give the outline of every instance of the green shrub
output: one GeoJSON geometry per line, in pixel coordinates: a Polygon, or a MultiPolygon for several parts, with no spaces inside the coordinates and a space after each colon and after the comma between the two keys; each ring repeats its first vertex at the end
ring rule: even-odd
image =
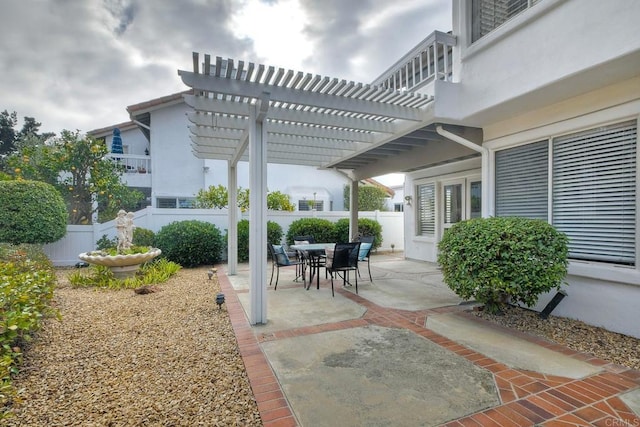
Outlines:
{"type": "Polygon", "coordinates": [[[219,229],[214,225],[207,222],[195,220],[173,222],[161,228],[156,235],[156,246],[162,250],[162,256],[184,267],[193,267],[201,265],[209,265],[217,263],[221,260],[221,255],[225,245],[224,239],[219,229]]]}
{"type": "Polygon", "coordinates": [[[38,247],[25,245],[15,246],[1,245],[0,250],[0,421],[7,417],[13,400],[16,395],[16,391],[11,383],[12,376],[18,372],[18,366],[22,358],[22,348],[25,342],[29,341],[33,332],[39,329],[45,316],[58,315],[57,311],[50,306],[56,281],[55,274],[50,262],[38,247]]]}
{"type": "Polygon", "coordinates": [[[132,244],[138,246],[142,246],[155,247],[155,233],[151,230],[139,227],[135,227],[133,231],[132,244]]]}
{"type": "Polygon", "coordinates": [[[19,180],[12,181],[0,181],[0,241],[15,244],[25,243],[36,244],[52,243],[62,238],[66,233],[68,215],[64,200],[54,187],[43,182],[19,180]]]}
{"type": "MultiPolygon", "coordinates": [[[[249,261],[249,221],[245,219],[238,222],[238,262],[245,262],[249,261]]],[[[271,221],[267,221],[267,241],[275,244],[279,244],[282,238],[283,232],[282,228],[278,223],[271,221]]]]}
{"type": "Polygon", "coordinates": [[[302,218],[292,222],[287,231],[286,240],[289,245],[293,245],[293,237],[295,236],[312,235],[317,243],[336,242],[335,228],[335,224],[327,219],[313,218],[302,218]]]}
{"type": "MultiPolygon", "coordinates": [[[[381,246],[382,240],[382,227],[379,222],[367,218],[363,218],[358,220],[358,234],[361,236],[374,236],[375,240],[372,249],[376,249],[381,246]]],[[[349,236],[349,218],[342,218],[335,223],[335,228],[336,238],[338,242],[346,242],[350,241],[349,236]]]]}
{"type": "Polygon", "coordinates": [[[107,235],[103,234],[101,238],[96,242],[96,246],[97,250],[106,250],[112,248],[116,248],[117,244],[117,240],[115,237],[111,239],[109,239],[107,235]]]}
{"type": "Polygon", "coordinates": [[[488,312],[499,313],[506,302],[523,303],[528,306],[534,305],[537,301],[539,294],[560,288],[567,273],[568,238],[545,221],[514,217],[501,217],[499,218],[479,218],[457,223],[446,232],[438,245],[439,251],[438,261],[442,267],[445,282],[456,294],[465,299],[475,298],[479,302],[484,303],[488,312]]]}
{"type": "Polygon", "coordinates": [[[134,289],[144,285],[163,283],[179,271],[181,267],[177,264],[162,258],[143,264],[133,277],[127,278],[122,280],[115,278],[111,269],[104,266],[92,266],[87,269],[81,270],[77,270],[69,274],[68,278],[72,286],[77,287],[92,287],[110,289],[134,289]]]}

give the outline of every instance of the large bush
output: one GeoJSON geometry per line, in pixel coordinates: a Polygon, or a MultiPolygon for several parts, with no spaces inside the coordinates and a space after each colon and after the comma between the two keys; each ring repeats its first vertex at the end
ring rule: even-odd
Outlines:
{"type": "Polygon", "coordinates": [[[61,196],[54,187],[43,182],[20,180],[0,181],[0,242],[6,242],[14,244],[26,243],[31,244],[38,244],[51,243],[60,239],[66,234],[67,218],[67,212],[65,204],[61,196]]]}
{"type": "Polygon", "coordinates": [[[302,218],[292,222],[287,231],[286,240],[289,245],[292,245],[294,236],[312,235],[317,243],[336,242],[335,229],[335,224],[329,220],[317,218],[302,218]]]}
{"type": "MultiPolygon", "coordinates": [[[[237,253],[239,262],[245,262],[249,261],[249,221],[245,219],[238,222],[238,249],[237,253]]],[[[267,241],[276,244],[280,244],[283,233],[282,227],[278,223],[271,221],[267,221],[267,241]]]]}
{"type": "Polygon", "coordinates": [[[223,236],[218,228],[214,225],[210,223],[196,220],[173,222],[161,228],[156,235],[156,246],[162,250],[162,256],[184,267],[192,267],[217,263],[221,260],[221,254],[225,245],[223,236]]]}
{"type": "Polygon", "coordinates": [[[40,327],[45,316],[58,314],[56,310],[51,308],[51,302],[56,279],[51,263],[38,247],[25,245],[15,246],[0,245],[0,423],[6,416],[16,392],[11,383],[12,376],[18,372],[18,366],[22,358],[24,343],[29,341],[32,333],[40,327]]]}
{"type": "Polygon", "coordinates": [[[528,306],[534,305],[541,293],[560,288],[567,273],[568,241],[567,237],[545,221],[514,217],[501,217],[499,218],[479,218],[457,223],[447,231],[438,246],[439,252],[438,260],[442,268],[444,280],[451,289],[464,299],[474,298],[479,302],[484,303],[489,312],[498,313],[505,302],[522,303],[528,306]]]}
{"type": "MultiPolygon", "coordinates": [[[[358,219],[358,236],[374,236],[374,243],[372,249],[375,249],[381,246],[382,240],[382,227],[380,223],[374,220],[367,218],[358,219]]],[[[342,218],[335,223],[335,231],[337,242],[349,242],[349,218],[342,218]]]]}

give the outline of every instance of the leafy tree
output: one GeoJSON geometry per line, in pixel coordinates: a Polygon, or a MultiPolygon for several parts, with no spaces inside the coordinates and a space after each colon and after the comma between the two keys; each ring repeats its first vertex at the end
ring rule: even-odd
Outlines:
{"type": "Polygon", "coordinates": [[[5,154],[9,154],[19,149],[19,143],[28,137],[40,143],[55,135],[54,133],[50,133],[38,134],[41,123],[36,121],[33,117],[24,117],[24,122],[21,130],[17,131],[16,127],[18,122],[17,114],[15,111],[10,113],[5,109],[0,115],[0,155],[5,154]]]}
{"type": "Polygon", "coordinates": [[[21,180],[14,180],[10,181],[0,181],[0,241],[15,244],[40,244],[56,242],[66,234],[67,214],[63,199],[53,186],[42,182],[21,180]]]}
{"type": "Polygon", "coordinates": [[[213,209],[213,208],[222,209],[228,207],[228,193],[226,188],[222,184],[217,186],[211,186],[207,189],[200,189],[196,196],[196,205],[198,208],[213,209]]]}
{"type": "Polygon", "coordinates": [[[0,155],[10,153],[14,148],[14,144],[16,137],[16,133],[15,128],[17,124],[17,113],[15,112],[9,113],[6,109],[0,113],[0,155]]]}
{"type": "Polygon", "coordinates": [[[6,158],[7,172],[16,177],[47,182],[55,187],[63,197],[66,203],[69,215],[69,223],[74,224],[90,223],[93,213],[100,207],[103,211],[115,213],[119,208],[128,208],[132,202],[141,200],[144,196],[139,192],[130,189],[120,180],[121,168],[107,157],[108,149],[103,142],[89,137],[81,137],[78,131],[74,132],[63,130],[60,137],[46,144],[33,141],[19,145],[21,149],[6,158]]]}
{"type": "MultiPolygon", "coordinates": [[[[378,210],[382,211],[386,210],[385,205],[385,199],[389,196],[381,187],[366,185],[368,186],[359,186],[358,193],[358,211],[373,211],[378,210]]],[[[344,199],[345,209],[349,211],[350,201],[350,188],[348,185],[344,187],[344,199]]]]}
{"type": "MultiPolygon", "coordinates": [[[[200,208],[213,208],[222,209],[228,207],[228,193],[227,188],[222,185],[211,186],[207,189],[200,189],[196,196],[196,206],[200,208]]],[[[267,208],[271,210],[277,210],[292,211],[296,209],[291,202],[289,196],[278,191],[267,193],[267,208]]],[[[237,204],[242,212],[246,212],[249,207],[249,189],[240,188],[238,187],[237,204]]]]}
{"type": "Polygon", "coordinates": [[[267,207],[269,210],[286,211],[294,211],[295,207],[292,203],[289,195],[283,193],[279,191],[275,191],[267,193],[267,207]]]}

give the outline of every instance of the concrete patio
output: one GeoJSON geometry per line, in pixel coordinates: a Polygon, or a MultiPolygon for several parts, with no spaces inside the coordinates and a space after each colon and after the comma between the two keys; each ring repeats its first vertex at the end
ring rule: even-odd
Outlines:
{"type": "Polygon", "coordinates": [[[240,265],[236,276],[226,276],[224,267],[218,269],[218,275],[248,374],[265,426],[351,426],[480,425],[513,426],[536,425],[640,425],[640,372],[624,368],[534,337],[502,328],[484,321],[469,313],[471,305],[463,302],[444,284],[436,265],[405,260],[401,253],[371,256],[372,283],[364,268],[357,296],[354,287],[342,287],[342,281],[335,281],[336,295],[332,299],[330,283],[321,276],[320,289],[305,290],[301,282],[293,282],[294,268],[281,269],[277,291],[268,288],[268,324],[252,326],[247,322],[249,265],[240,265]]]}

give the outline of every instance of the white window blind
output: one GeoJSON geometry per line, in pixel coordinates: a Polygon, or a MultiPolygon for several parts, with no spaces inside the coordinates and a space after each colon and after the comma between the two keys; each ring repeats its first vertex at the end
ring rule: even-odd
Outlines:
{"type": "Polygon", "coordinates": [[[500,151],[495,154],[496,173],[495,206],[496,216],[518,216],[548,221],[548,140],[500,151]]]}
{"type": "Polygon", "coordinates": [[[417,194],[418,198],[417,203],[417,215],[418,219],[417,230],[419,235],[428,236],[435,236],[435,183],[430,183],[428,184],[424,184],[417,186],[417,194]]]}
{"type": "Polygon", "coordinates": [[[518,14],[541,0],[472,0],[472,42],[476,41],[518,14]]]}
{"type": "Polygon", "coordinates": [[[636,182],[636,154],[637,124],[633,121],[594,129],[553,139],[553,225],[568,235],[570,242],[570,258],[629,264],[635,264],[636,182]]]}

